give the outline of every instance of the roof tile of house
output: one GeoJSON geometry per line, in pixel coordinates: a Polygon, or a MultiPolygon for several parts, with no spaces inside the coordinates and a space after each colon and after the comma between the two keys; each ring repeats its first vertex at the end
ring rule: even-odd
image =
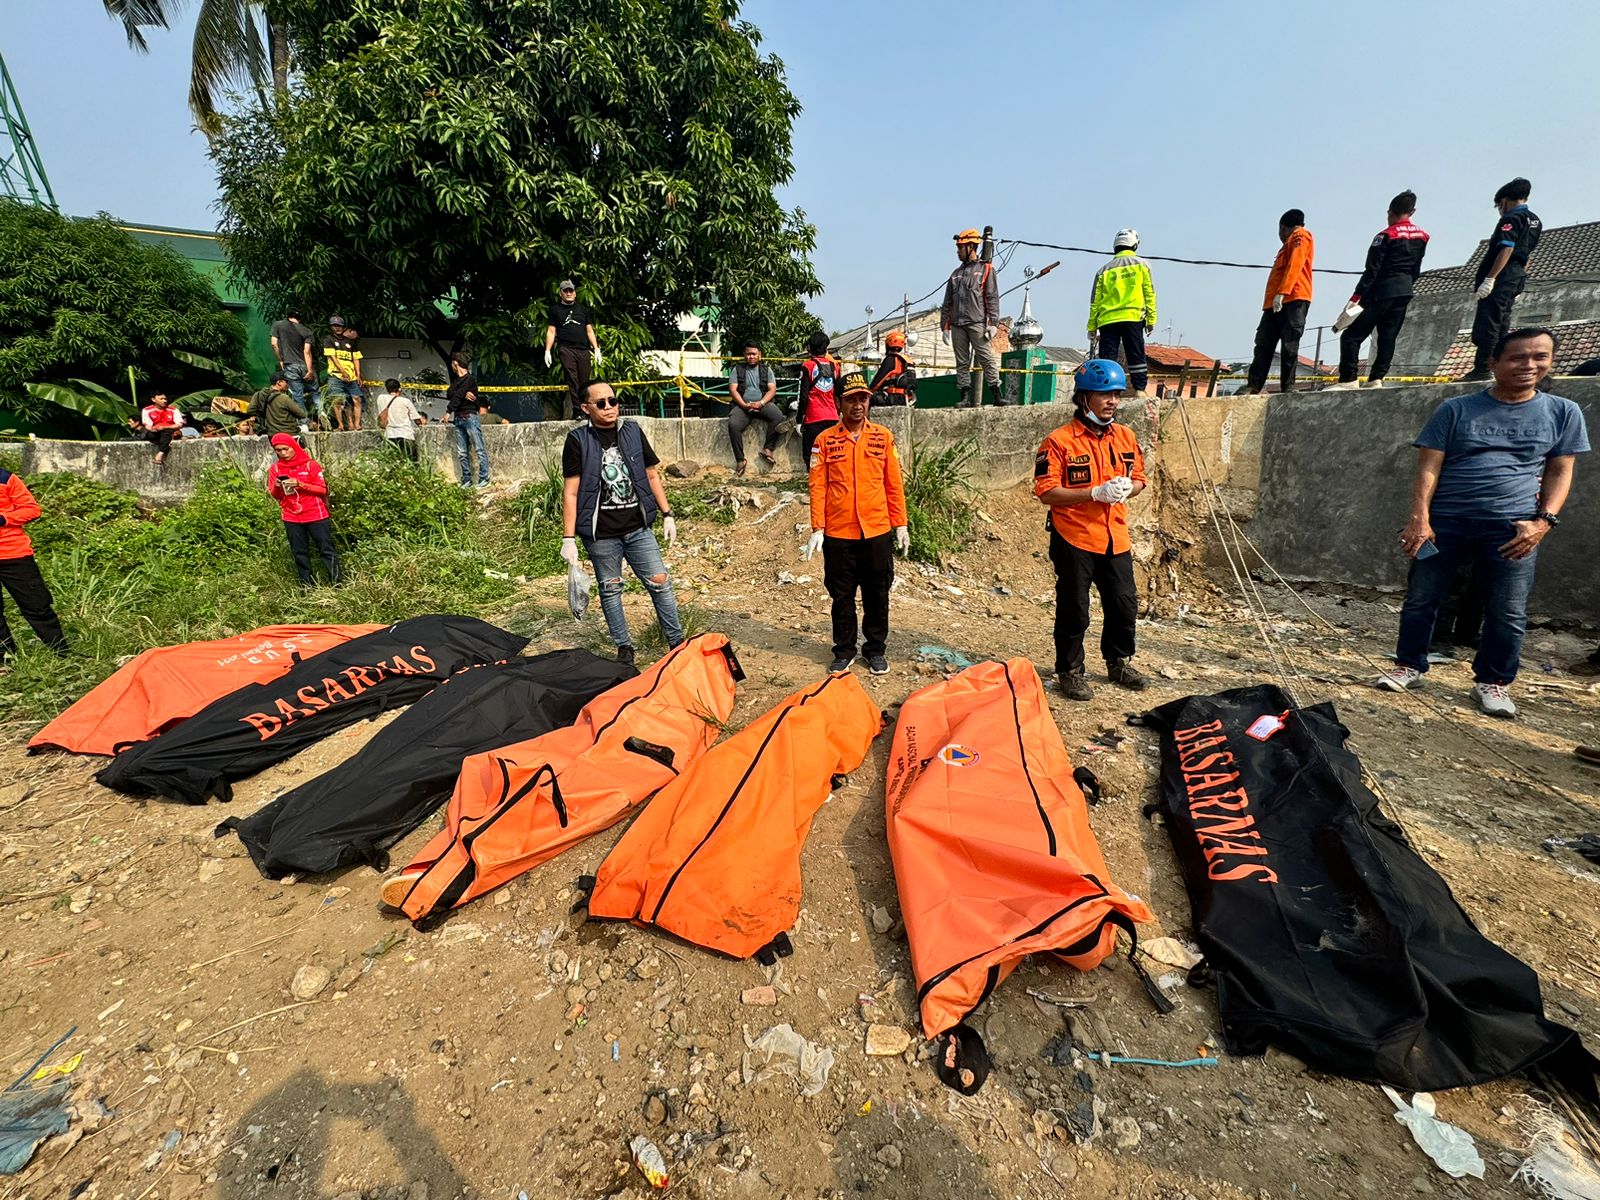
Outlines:
{"type": "MultiPolygon", "coordinates": [[[[1592,277],[1600,284],[1600,220],[1543,230],[1538,248],[1529,261],[1528,276],[1531,281],[1573,276],[1592,277]]],[[[1419,276],[1415,290],[1419,296],[1467,291],[1472,288],[1476,265],[1483,257],[1487,243],[1486,239],[1479,242],[1465,265],[1426,271],[1419,276]]]]}

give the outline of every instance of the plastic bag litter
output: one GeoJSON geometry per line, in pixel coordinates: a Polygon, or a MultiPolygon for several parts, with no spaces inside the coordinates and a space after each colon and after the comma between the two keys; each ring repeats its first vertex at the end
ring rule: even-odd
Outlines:
{"type": "Polygon", "coordinates": [[[568,594],[569,608],[575,620],[582,621],[590,604],[589,577],[580,565],[571,564],[568,573],[568,594]]]}
{"type": "Polygon", "coordinates": [[[1410,1105],[1390,1087],[1383,1085],[1382,1090],[1396,1108],[1395,1119],[1409,1128],[1415,1141],[1439,1168],[1455,1179],[1470,1175],[1480,1180],[1484,1178],[1485,1166],[1470,1135],[1460,1128],[1436,1118],[1435,1100],[1431,1094],[1420,1092],[1413,1095],[1410,1105]]]}
{"type": "Polygon", "coordinates": [[[746,1050],[742,1065],[742,1080],[746,1086],[780,1074],[795,1077],[801,1096],[814,1096],[826,1085],[829,1072],[834,1063],[833,1051],[806,1040],[786,1023],[771,1028],[753,1041],[745,1031],[746,1050]]]}
{"type": "Polygon", "coordinates": [[[1600,1170],[1577,1145],[1567,1122],[1546,1105],[1530,1100],[1527,1114],[1517,1119],[1524,1133],[1531,1131],[1527,1149],[1528,1157],[1512,1175],[1511,1182],[1525,1184],[1535,1195],[1555,1200],[1600,1200],[1600,1170]]]}

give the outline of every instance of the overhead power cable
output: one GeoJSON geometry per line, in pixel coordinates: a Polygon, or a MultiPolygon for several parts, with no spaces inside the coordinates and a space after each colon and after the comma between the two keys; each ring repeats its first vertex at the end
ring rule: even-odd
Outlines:
{"type": "MultiPolygon", "coordinates": [[[[1152,261],[1171,262],[1192,265],[1201,265],[1260,270],[1270,270],[1273,264],[1245,263],[1220,260],[1206,260],[1147,254],[1141,252],[1139,257],[1152,261]]],[[[1105,248],[1088,248],[1015,239],[998,239],[996,244],[1006,244],[1068,252],[1088,254],[1103,258],[1108,257],[1105,248]]],[[[1312,268],[1317,273],[1353,276],[1361,276],[1362,271],[1321,268],[1312,268]]]]}

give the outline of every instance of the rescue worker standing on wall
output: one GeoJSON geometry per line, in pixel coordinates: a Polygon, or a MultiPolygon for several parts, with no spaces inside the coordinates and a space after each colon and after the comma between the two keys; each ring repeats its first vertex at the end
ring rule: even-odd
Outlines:
{"type": "Polygon", "coordinates": [[[1298,366],[1299,347],[1312,297],[1314,243],[1301,209],[1289,209],[1280,218],[1278,233],[1281,245],[1269,274],[1261,317],[1255,337],[1254,355],[1248,373],[1248,394],[1261,394],[1264,390],[1274,351],[1281,346],[1280,387],[1283,393],[1293,392],[1298,366]]]}
{"type": "Polygon", "coordinates": [[[873,394],[863,375],[854,372],[842,380],[842,417],[818,437],[812,454],[809,479],[812,534],[802,554],[808,562],[820,548],[824,557],[824,583],[832,601],[833,657],[829,673],[848,670],[856,654],[858,633],[856,593],[862,598],[861,655],[873,675],[883,675],[889,670],[886,652],[890,590],[893,582],[893,550],[909,551],[908,517],[902,474],[893,435],[887,428],[867,421],[873,394]]]}
{"type": "Polygon", "coordinates": [[[1513,307],[1524,286],[1528,260],[1537,247],[1542,231],[1541,221],[1527,206],[1532,186],[1527,179],[1519,177],[1502,186],[1495,195],[1494,202],[1499,214],[1495,230],[1491,236],[1474,278],[1476,305],[1471,337],[1475,349],[1474,366],[1461,381],[1486,381],[1492,378],[1488,360],[1509,326],[1513,307]]]}
{"type": "Polygon", "coordinates": [[[1114,237],[1114,256],[1097,271],[1092,286],[1088,330],[1095,353],[1102,359],[1117,360],[1120,350],[1135,394],[1140,399],[1147,398],[1148,374],[1145,346],[1146,336],[1154,331],[1157,317],[1156,294],[1149,266],[1136,254],[1140,241],[1137,230],[1123,228],[1114,237]]]}
{"type": "Polygon", "coordinates": [[[974,407],[972,373],[975,360],[982,367],[985,387],[1000,403],[999,363],[992,344],[999,322],[999,289],[992,263],[982,261],[979,254],[983,236],[975,229],[966,229],[954,237],[960,264],[948,279],[940,315],[943,342],[954,349],[956,364],[955,374],[960,397],[958,408],[974,407]]]}
{"type": "Polygon", "coordinates": [[[1363,342],[1376,330],[1377,340],[1365,387],[1380,387],[1388,371],[1429,239],[1428,234],[1410,220],[1416,209],[1416,194],[1408,190],[1396,195],[1389,205],[1387,227],[1376,236],[1369,247],[1364,270],[1345,309],[1333,324],[1333,331],[1341,333],[1339,381],[1326,390],[1351,390],[1357,387],[1359,351],[1363,342]]]}
{"type": "Polygon", "coordinates": [[[881,406],[910,406],[915,404],[916,371],[904,353],[907,338],[903,331],[893,330],[884,337],[885,355],[870,384],[873,404],[881,406]]]}
{"type": "Polygon", "coordinates": [[[1101,648],[1110,681],[1134,690],[1145,688],[1147,680],[1130,663],[1135,651],[1137,605],[1126,504],[1147,486],[1142,457],[1134,431],[1112,421],[1126,386],[1126,374],[1116,362],[1093,358],[1078,368],[1075,378],[1075,419],[1048,435],[1036,456],[1034,487],[1036,497],[1049,508],[1050,556],[1057,575],[1054,638],[1058,683],[1065,697],[1086,702],[1094,697],[1085,675],[1084,638],[1090,624],[1090,584],[1099,590],[1103,612],[1101,648]]]}

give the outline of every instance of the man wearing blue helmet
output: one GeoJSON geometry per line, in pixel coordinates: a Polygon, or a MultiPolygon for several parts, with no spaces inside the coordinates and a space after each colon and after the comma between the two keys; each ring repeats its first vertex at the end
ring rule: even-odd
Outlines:
{"type": "Polygon", "coordinates": [[[1091,583],[1099,592],[1104,615],[1101,648],[1110,681],[1134,690],[1145,688],[1147,679],[1133,667],[1137,605],[1126,504],[1147,486],[1142,456],[1133,430],[1112,420],[1128,381],[1120,363],[1092,358],[1079,367],[1075,377],[1075,419],[1048,435],[1036,456],[1034,487],[1036,497],[1049,508],[1050,558],[1056,571],[1055,668],[1063,695],[1084,702],[1094,697],[1085,675],[1084,638],[1089,626],[1091,583]]]}

